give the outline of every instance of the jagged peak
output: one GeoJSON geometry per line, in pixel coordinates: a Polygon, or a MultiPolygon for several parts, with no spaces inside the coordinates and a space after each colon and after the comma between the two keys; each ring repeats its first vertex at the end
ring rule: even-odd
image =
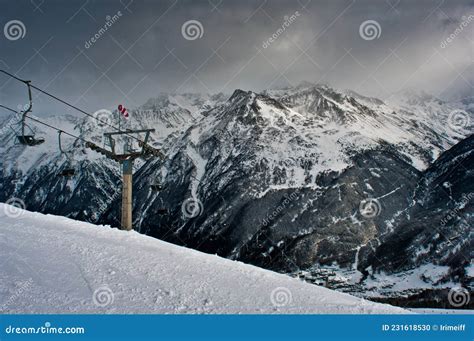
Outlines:
{"type": "Polygon", "coordinates": [[[353,90],[349,89],[346,89],[342,92],[346,95],[356,99],[370,102],[376,104],[381,105],[385,103],[381,100],[377,98],[363,95],[353,90]]]}
{"type": "Polygon", "coordinates": [[[233,93],[229,99],[229,101],[233,101],[237,98],[239,98],[247,96],[253,93],[251,92],[253,91],[247,91],[240,89],[235,89],[233,93]]]}

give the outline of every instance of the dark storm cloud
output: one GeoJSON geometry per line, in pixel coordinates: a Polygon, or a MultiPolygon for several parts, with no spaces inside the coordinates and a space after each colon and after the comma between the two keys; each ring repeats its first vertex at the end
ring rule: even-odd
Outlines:
{"type": "MultiPolygon", "coordinates": [[[[469,19],[474,13],[474,1],[307,1],[147,1],[143,0],[101,1],[9,1],[1,0],[0,27],[12,20],[20,20],[26,27],[25,38],[10,41],[2,34],[0,41],[0,65],[8,71],[33,80],[35,84],[91,111],[113,107],[120,102],[133,107],[162,92],[231,92],[236,88],[256,90],[298,83],[303,80],[328,83],[339,88],[350,88],[365,94],[384,98],[399,90],[410,87],[421,88],[441,96],[472,95],[474,20],[469,19]],[[203,26],[202,37],[192,40],[183,38],[182,25],[189,20],[196,20],[203,26]],[[373,19],[380,27],[379,36],[372,40],[364,40],[359,33],[360,24],[373,19]],[[458,32],[448,44],[442,45],[454,32],[458,32]]],[[[22,87],[2,77],[0,81],[0,101],[15,107],[25,101],[22,87]]],[[[41,111],[63,112],[66,108],[54,105],[44,97],[39,97],[35,107],[41,111]]]]}

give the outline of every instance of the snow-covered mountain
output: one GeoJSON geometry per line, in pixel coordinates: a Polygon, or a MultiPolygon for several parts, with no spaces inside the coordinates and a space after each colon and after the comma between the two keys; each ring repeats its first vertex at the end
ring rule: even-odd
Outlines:
{"type": "MultiPolygon", "coordinates": [[[[223,95],[205,96],[194,94],[175,95],[161,94],[155,99],[151,99],[141,107],[130,111],[131,119],[127,122],[117,111],[99,110],[91,117],[86,118],[66,115],[45,117],[38,117],[41,121],[79,137],[79,140],[62,133],[61,144],[64,153],[60,152],[57,131],[27,119],[27,125],[34,130],[36,136],[45,138],[46,143],[33,147],[27,147],[17,144],[16,137],[20,132],[19,117],[8,117],[4,120],[0,134],[0,154],[2,158],[0,184],[0,200],[5,202],[10,198],[21,198],[31,210],[58,214],[92,222],[99,222],[102,216],[121,196],[121,171],[118,164],[85,147],[84,140],[90,141],[100,146],[105,146],[104,132],[114,131],[112,127],[131,128],[155,128],[156,132],[151,135],[150,144],[158,148],[165,148],[177,138],[182,131],[200,119],[200,112],[222,100],[223,95]],[[71,179],[58,176],[64,169],[75,168],[76,174],[71,179]]],[[[137,160],[135,168],[141,167],[141,160],[137,160]]]]}
{"type": "MultiPolygon", "coordinates": [[[[361,260],[360,269],[370,269],[374,272],[382,272],[386,274],[400,274],[406,272],[410,277],[415,268],[420,278],[426,279],[422,285],[435,292],[424,299],[428,301],[433,299],[438,291],[444,288],[461,284],[472,291],[474,287],[474,269],[472,262],[474,251],[474,180],[474,134],[442,154],[423,174],[413,194],[413,201],[403,212],[399,212],[394,216],[393,229],[380,243],[369,248],[361,249],[361,260]]],[[[384,288],[387,292],[394,291],[393,282],[384,288]]]]}
{"type": "MultiPolygon", "coordinates": [[[[150,143],[162,149],[166,156],[165,161],[153,159],[137,164],[134,180],[134,226],[139,232],[178,244],[306,278],[319,276],[327,271],[343,271],[348,280],[341,280],[349,291],[362,280],[365,284],[376,280],[377,273],[415,270],[441,260],[441,256],[408,261],[403,269],[389,264],[396,261],[387,253],[387,264],[379,264],[373,260],[404,223],[401,218],[412,219],[411,212],[432,165],[448,149],[472,133],[473,110],[462,103],[445,102],[424,93],[400,93],[385,101],[360,95],[352,91],[338,91],[327,86],[304,83],[296,87],[269,90],[260,94],[236,89],[232,96],[163,95],[134,110],[127,126],[157,128],[150,143]],[[376,212],[367,218],[360,206],[373,200],[376,212]],[[153,191],[150,185],[160,183],[161,191],[153,191]]],[[[1,200],[16,197],[23,199],[30,209],[89,221],[116,224],[120,205],[120,185],[118,165],[81,148],[73,149],[82,171],[72,180],[58,179],[56,165],[64,165],[66,161],[43,150],[46,144],[31,149],[45,156],[40,167],[37,163],[14,176],[21,181],[11,186],[11,172],[2,178],[4,189],[1,200]],[[74,190],[65,190],[73,182],[74,190]]],[[[459,263],[449,264],[439,279],[441,286],[467,281],[466,265],[459,263]]],[[[99,144],[106,129],[89,120],[76,122],[74,127],[82,136],[99,144]]],[[[28,150],[8,145],[1,153],[16,161],[28,150]]],[[[109,121],[118,126],[118,114],[109,121]]],[[[446,197],[441,199],[446,207],[450,207],[446,197]]],[[[471,173],[465,181],[473,181],[471,173]]],[[[429,219],[429,212],[420,213],[429,219]]]]}
{"type": "Polygon", "coordinates": [[[371,302],[352,296],[316,286],[279,274],[252,266],[177,246],[138,234],[72,220],[67,218],[25,211],[0,203],[0,247],[2,254],[0,265],[0,313],[9,313],[172,313],[338,313],[351,314],[370,313],[387,314],[408,313],[404,309],[371,302]]]}
{"type": "MultiPolygon", "coordinates": [[[[474,268],[472,264],[473,249],[474,200],[473,176],[474,162],[473,158],[474,142],[474,134],[444,152],[426,171],[419,174],[417,184],[409,194],[411,200],[405,208],[394,213],[391,219],[385,222],[389,228],[386,233],[358,248],[353,266],[345,268],[332,264],[322,266],[314,265],[303,270],[295,271],[293,275],[315,283],[323,283],[329,286],[384,302],[405,306],[427,306],[449,308],[451,303],[446,299],[451,289],[462,287],[472,293],[474,286],[474,268]]],[[[474,304],[467,299],[464,307],[472,309],[474,304]]],[[[382,209],[386,209],[387,201],[381,200],[382,209]]]]}
{"type": "MultiPolygon", "coordinates": [[[[227,100],[227,96],[221,93],[214,95],[188,93],[177,95],[162,93],[158,97],[149,99],[145,104],[138,108],[131,111],[132,119],[135,123],[135,127],[147,128],[152,127],[157,130],[153,137],[159,142],[176,136],[185,129],[199,121],[202,117],[202,113],[227,100]]],[[[158,142],[155,146],[162,146],[158,142]]]]}

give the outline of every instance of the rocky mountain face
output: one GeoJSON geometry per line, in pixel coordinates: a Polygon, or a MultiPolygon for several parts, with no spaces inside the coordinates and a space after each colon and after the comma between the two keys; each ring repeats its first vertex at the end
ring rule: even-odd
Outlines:
{"type": "MultiPolygon", "coordinates": [[[[166,160],[152,159],[137,163],[134,178],[134,229],[151,236],[300,277],[318,283],[350,291],[383,293],[384,288],[399,292],[409,289],[468,283],[472,277],[471,267],[465,256],[472,248],[468,232],[472,223],[472,137],[466,139],[472,132],[473,111],[459,103],[444,102],[426,94],[399,94],[385,101],[360,95],[352,91],[337,91],[327,86],[305,83],[293,88],[268,90],[260,94],[237,89],[231,96],[163,95],[130,112],[131,119],[125,127],[156,127],[151,143],[165,152],[166,160]],[[468,119],[464,125],[451,124],[453,112],[458,111],[468,119]],[[413,280],[405,286],[395,285],[408,278],[413,280]]],[[[58,154],[54,136],[43,145],[27,149],[12,145],[12,131],[1,135],[5,146],[0,151],[8,165],[1,179],[1,202],[13,197],[23,198],[28,208],[116,226],[120,211],[120,173],[118,165],[84,148],[80,140],[71,140],[67,149],[80,172],[70,180],[57,177],[57,171],[72,162],[58,154]]],[[[101,134],[109,129],[71,118],[66,125],[85,139],[102,144],[101,134]]],[[[118,115],[114,115],[109,122],[117,126],[118,115]]]]}
{"type": "Polygon", "coordinates": [[[464,269],[469,266],[473,255],[474,197],[474,134],[442,154],[422,175],[413,193],[411,204],[402,212],[396,216],[393,225],[396,226],[384,239],[378,247],[367,251],[367,257],[360,265],[361,269],[371,265],[375,269],[383,269],[390,272],[398,272],[412,268],[421,264],[436,264],[450,267],[442,280],[454,279],[460,281],[467,285],[472,278],[466,275],[464,269]]]}

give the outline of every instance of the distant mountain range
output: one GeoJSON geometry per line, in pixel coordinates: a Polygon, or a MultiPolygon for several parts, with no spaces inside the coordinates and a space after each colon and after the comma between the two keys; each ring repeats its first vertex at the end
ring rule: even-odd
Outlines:
{"type": "MultiPolygon", "coordinates": [[[[152,159],[137,163],[134,178],[134,227],[140,232],[168,241],[297,276],[313,282],[368,296],[418,295],[427,290],[450,288],[455,285],[472,286],[473,269],[468,256],[472,250],[473,200],[473,137],[474,107],[470,101],[446,102],[422,92],[403,92],[385,101],[360,95],[352,91],[339,91],[324,85],[303,83],[295,87],[257,92],[237,90],[231,95],[163,94],[130,112],[131,120],[124,127],[155,127],[151,145],[163,150],[166,160],[152,159]],[[157,185],[163,189],[154,192],[151,185],[157,185]]],[[[14,132],[5,128],[0,135],[2,166],[0,202],[15,197],[25,201],[27,209],[67,216],[76,219],[119,226],[121,181],[119,165],[85,148],[80,140],[65,140],[68,157],[58,153],[56,132],[37,126],[37,134],[47,137],[43,145],[27,148],[13,144],[14,132]],[[61,170],[72,165],[77,169],[76,175],[69,180],[56,176],[61,170]]],[[[47,122],[101,145],[103,132],[111,130],[90,119],[62,116],[47,118],[47,122]]],[[[113,113],[108,122],[118,126],[119,114],[113,113]]]]}

